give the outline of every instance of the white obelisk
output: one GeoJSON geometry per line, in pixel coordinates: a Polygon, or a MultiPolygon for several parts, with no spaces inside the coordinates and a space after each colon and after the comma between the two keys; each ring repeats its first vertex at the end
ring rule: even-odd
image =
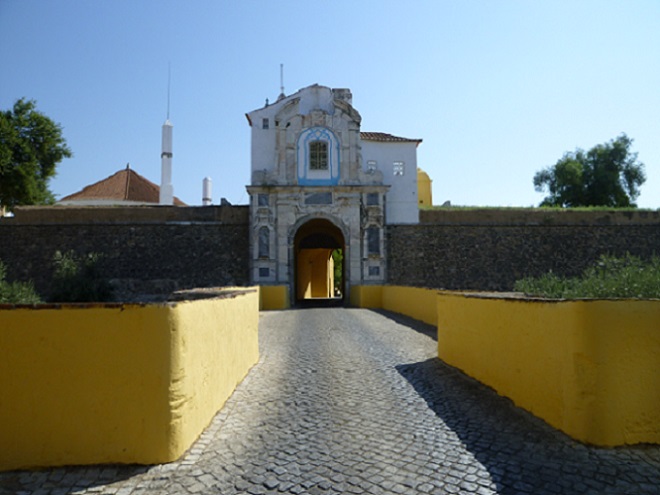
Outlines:
{"type": "Polygon", "coordinates": [[[172,159],[173,155],[172,150],[172,144],[173,126],[168,117],[162,127],[161,177],[161,181],[159,201],[160,205],[173,205],[172,165],[172,159]]]}
{"type": "Polygon", "coordinates": [[[168,63],[167,110],[167,115],[166,120],[162,127],[162,141],[161,164],[161,182],[159,200],[159,205],[173,205],[172,165],[172,146],[173,126],[169,119],[170,117],[170,97],[171,75],[171,67],[168,63]]]}

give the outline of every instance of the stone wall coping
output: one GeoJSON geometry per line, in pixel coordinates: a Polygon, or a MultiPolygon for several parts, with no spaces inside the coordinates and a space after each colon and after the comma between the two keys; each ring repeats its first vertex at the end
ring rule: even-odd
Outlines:
{"type": "Polygon", "coordinates": [[[201,224],[247,224],[249,220],[249,206],[245,205],[232,206],[204,206],[190,207],[168,206],[75,206],[54,205],[56,206],[31,206],[17,207],[14,211],[14,217],[6,217],[0,218],[0,225],[86,224],[176,224],[180,225],[201,224]]]}
{"type": "Polygon", "coordinates": [[[97,302],[75,303],[49,303],[27,304],[0,304],[0,310],[30,309],[34,310],[87,309],[93,308],[116,309],[134,308],[160,306],[176,307],[178,303],[197,300],[208,299],[231,299],[257,291],[257,288],[200,288],[196,289],[183,290],[174,292],[162,301],[136,302],[97,302]]]}
{"type": "Polygon", "coordinates": [[[566,209],[502,208],[455,209],[449,208],[420,210],[420,224],[455,225],[525,225],[529,226],[580,225],[660,225],[660,210],[596,210],[590,211],[566,209]]]}

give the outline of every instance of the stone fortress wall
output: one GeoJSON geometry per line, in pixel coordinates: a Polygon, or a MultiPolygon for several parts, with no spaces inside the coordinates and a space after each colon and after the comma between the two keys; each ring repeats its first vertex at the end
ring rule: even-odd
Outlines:
{"type": "Polygon", "coordinates": [[[78,253],[102,253],[100,267],[103,275],[112,280],[119,290],[119,294],[164,294],[177,289],[217,286],[247,286],[249,281],[249,208],[244,206],[171,207],[167,206],[111,207],[57,207],[18,207],[14,218],[0,218],[0,258],[8,268],[8,280],[33,280],[38,291],[43,294],[47,293],[52,272],[52,260],[55,252],[73,250],[78,253]]]}
{"type": "MultiPolygon", "coordinates": [[[[33,280],[40,293],[47,293],[55,250],[102,253],[101,269],[104,276],[115,281],[121,294],[140,293],[152,294],[193,287],[249,285],[249,212],[246,206],[171,207],[18,207],[15,218],[0,218],[0,259],[8,266],[8,280],[33,280]]],[[[647,258],[660,252],[660,211],[561,211],[486,209],[449,209],[421,210],[419,225],[389,225],[386,232],[387,284],[444,289],[511,290],[516,279],[551,271],[574,276],[604,253],[621,254],[627,252],[647,258]]]]}
{"type": "Polygon", "coordinates": [[[419,225],[389,225],[387,233],[388,255],[388,284],[453,290],[457,289],[511,291],[516,280],[528,276],[538,276],[549,271],[562,275],[573,276],[579,274],[603,254],[623,255],[627,252],[645,258],[660,254],[660,211],[593,211],[514,209],[451,209],[421,210],[419,225]]]}

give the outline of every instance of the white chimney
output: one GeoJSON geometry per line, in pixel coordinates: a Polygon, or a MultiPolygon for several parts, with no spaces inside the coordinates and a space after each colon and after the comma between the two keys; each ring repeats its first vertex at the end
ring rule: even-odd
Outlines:
{"type": "Polygon", "coordinates": [[[172,165],[172,144],[173,126],[168,118],[162,126],[162,145],[161,162],[162,166],[161,175],[161,181],[159,201],[161,205],[173,205],[172,165]]]}
{"type": "Polygon", "coordinates": [[[212,205],[212,180],[209,176],[203,179],[203,196],[202,200],[203,206],[207,206],[212,205]]]}

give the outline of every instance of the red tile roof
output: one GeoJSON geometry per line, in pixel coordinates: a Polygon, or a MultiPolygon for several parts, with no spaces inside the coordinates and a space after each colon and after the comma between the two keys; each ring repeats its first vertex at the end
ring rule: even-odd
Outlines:
{"type": "MultiPolygon", "coordinates": [[[[119,171],[105,179],[85,187],[80,191],[60,199],[60,201],[107,200],[114,200],[118,202],[128,201],[129,202],[158,204],[160,191],[159,187],[127,166],[126,168],[119,171]]],[[[174,204],[178,206],[187,206],[181,200],[175,197],[174,204]]]]}
{"type": "Polygon", "coordinates": [[[360,132],[360,138],[365,141],[390,142],[410,142],[421,143],[423,139],[412,139],[395,136],[387,133],[375,132],[360,132]]]}

